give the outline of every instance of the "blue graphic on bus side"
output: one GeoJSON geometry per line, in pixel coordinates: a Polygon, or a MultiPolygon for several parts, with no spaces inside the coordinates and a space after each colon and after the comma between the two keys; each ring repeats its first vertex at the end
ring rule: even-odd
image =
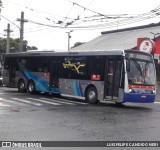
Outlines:
{"type": "Polygon", "coordinates": [[[73,91],[75,96],[83,96],[82,88],[79,82],[80,81],[73,81],[72,83],[73,91]]]}
{"type": "Polygon", "coordinates": [[[48,92],[48,87],[49,83],[45,80],[39,77],[38,76],[27,71],[23,71],[23,73],[27,80],[31,79],[34,80],[37,92],[38,91],[48,92]]]}

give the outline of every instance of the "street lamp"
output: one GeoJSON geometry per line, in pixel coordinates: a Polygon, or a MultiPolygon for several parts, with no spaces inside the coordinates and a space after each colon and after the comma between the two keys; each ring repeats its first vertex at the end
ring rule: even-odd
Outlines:
{"type": "Polygon", "coordinates": [[[70,48],[70,37],[71,39],[70,33],[74,31],[72,30],[68,32],[66,32],[68,35],[68,52],[70,48]]]}

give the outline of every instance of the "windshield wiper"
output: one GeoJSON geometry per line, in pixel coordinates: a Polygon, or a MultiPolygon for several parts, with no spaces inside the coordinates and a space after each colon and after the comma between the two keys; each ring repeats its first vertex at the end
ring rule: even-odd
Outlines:
{"type": "Polygon", "coordinates": [[[140,65],[136,60],[133,60],[134,63],[136,67],[140,73],[141,77],[143,75],[142,72],[140,65]]]}

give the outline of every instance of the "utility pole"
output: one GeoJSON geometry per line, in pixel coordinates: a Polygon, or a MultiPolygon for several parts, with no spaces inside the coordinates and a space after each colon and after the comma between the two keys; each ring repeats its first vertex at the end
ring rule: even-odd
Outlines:
{"type": "Polygon", "coordinates": [[[70,40],[71,36],[70,33],[74,31],[72,30],[68,32],[66,32],[68,35],[68,52],[70,49],[70,40]]]}
{"type": "Polygon", "coordinates": [[[19,51],[22,52],[23,52],[23,41],[24,27],[24,22],[29,22],[25,19],[24,18],[24,12],[21,12],[21,19],[18,18],[17,21],[20,21],[20,40],[19,51]]]}
{"type": "Polygon", "coordinates": [[[12,32],[10,29],[10,23],[9,25],[8,23],[7,28],[6,30],[3,30],[7,32],[7,40],[6,53],[9,53],[10,51],[10,32],[12,32]]]}

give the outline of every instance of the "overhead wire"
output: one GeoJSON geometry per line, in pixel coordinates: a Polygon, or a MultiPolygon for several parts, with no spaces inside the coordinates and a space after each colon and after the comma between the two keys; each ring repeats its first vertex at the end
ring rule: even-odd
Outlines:
{"type": "Polygon", "coordinates": [[[78,16],[81,17],[82,15],[85,11],[85,10],[89,8],[89,7],[93,2],[95,0],[91,0],[89,4],[87,5],[86,9],[83,10],[83,12],[78,16]]]}
{"type": "Polygon", "coordinates": [[[77,3],[75,3],[72,1],[68,0],[69,2],[73,3],[73,4],[78,6],[84,9],[85,10],[87,10],[94,13],[102,16],[107,16],[103,14],[95,11],[87,8],[77,3]]]}
{"type": "MultiPolygon", "coordinates": [[[[146,20],[151,18],[158,17],[156,16],[160,15],[160,9],[159,7],[160,5],[155,9],[147,13],[142,14],[134,16],[128,16],[124,17],[125,19],[121,19],[123,18],[123,16],[121,17],[117,15],[118,16],[107,15],[97,12],[93,10],[87,8],[90,6],[90,5],[94,0],[91,1],[87,7],[85,7],[77,3],[78,0],[75,2],[69,0],[67,0],[73,4],[69,11],[65,18],[65,20],[70,19],[69,16],[73,8],[73,6],[77,5],[78,6],[82,8],[83,8],[83,12],[80,15],[80,16],[87,10],[92,12],[96,14],[98,15],[96,15],[90,16],[91,20],[83,20],[80,18],[74,18],[73,22],[70,24],[66,26],[60,24],[56,25],[50,24],[46,24],[30,20],[28,21],[31,23],[36,24],[40,26],[45,26],[49,27],[62,29],[62,28],[78,30],[88,30],[97,29],[116,27],[118,22],[118,26],[128,25],[129,24],[146,20]],[[79,21],[79,23],[85,21],[90,21],[96,22],[94,21],[102,20],[102,19],[107,21],[107,19],[118,19],[115,21],[113,21],[105,23],[101,22],[100,24],[92,25],[75,26],[75,21],[79,21]],[[94,17],[98,17],[96,18],[98,19],[91,18],[94,17]],[[98,18],[99,17],[104,17],[102,18],[98,18]]],[[[33,11],[35,11],[35,10],[28,7],[23,6],[24,7],[33,11]]],[[[46,19],[53,22],[53,21],[46,17],[46,19]]],[[[122,15],[128,15],[126,14],[120,14],[122,15]]],[[[90,17],[86,17],[84,18],[88,18],[90,17]]],[[[7,1],[9,0],[4,0],[7,1]]],[[[22,5],[20,5],[21,6],[22,8],[22,5]]],[[[16,26],[19,28],[17,25],[16,26]]],[[[17,5],[19,5],[18,3],[17,5]]]]}
{"type": "MultiPolygon", "coordinates": [[[[3,0],[10,3],[11,3],[20,7],[26,8],[27,9],[33,12],[35,12],[49,15],[62,18],[66,18],[66,17],[55,14],[48,12],[47,12],[40,10],[36,9],[26,6],[13,2],[8,0],[3,0]]],[[[67,18],[70,19],[75,19],[73,18],[67,18]]]]}
{"type": "MultiPolygon", "coordinates": [[[[71,21],[67,23],[66,22],[66,26],[71,25],[77,21],[80,20],[80,16],[84,13],[86,9],[88,9],[88,8],[94,0],[90,0],[92,1],[87,5],[87,7],[86,6],[84,10],[83,8],[83,12],[79,15],[76,17],[78,18],[76,18],[71,21]]],[[[73,2],[73,7],[76,3],[77,5],[78,0],[75,2],[73,2]]]]}
{"type": "MultiPolygon", "coordinates": [[[[129,20],[129,18],[121,20],[119,20],[119,25],[125,25],[136,22],[142,21],[147,19],[150,18],[157,17],[155,16],[160,15],[160,11],[158,10],[157,9],[154,13],[153,11],[148,13],[147,13],[133,17],[132,16],[129,20]]],[[[105,26],[108,27],[106,26],[110,27],[108,26],[113,26],[117,25],[117,21],[113,21],[115,22],[110,22],[102,24],[85,26],[73,27],[71,28],[96,28],[100,27],[100,28],[105,26]]]]}
{"type": "Polygon", "coordinates": [[[4,16],[0,13],[0,16],[6,20],[8,21],[15,26],[20,29],[20,27],[10,20],[4,16]]]}
{"type": "Polygon", "coordinates": [[[58,30],[59,29],[54,29],[53,31],[53,28],[50,28],[51,31],[45,32],[46,33],[42,33],[35,35],[28,35],[23,37],[25,38],[32,37],[36,37],[41,35],[50,34],[50,33],[58,30]]]}
{"type": "MultiPolygon", "coordinates": [[[[63,21],[63,22],[67,19],[73,8],[75,6],[74,3],[73,3],[71,7],[64,20],[63,21]]],[[[76,0],[75,4],[76,3],[79,1],[77,0],[76,0]]]]}
{"type": "MultiPolygon", "coordinates": [[[[119,20],[119,26],[126,25],[128,24],[137,22],[147,20],[145,19],[157,17],[157,15],[160,15],[160,10],[158,9],[147,13],[146,13],[136,16],[132,17],[129,19],[127,19],[119,20]]],[[[78,29],[83,29],[87,28],[85,29],[92,28],[99,28],[108,27],[112,27],[117,25],[117,21],[105,23],[103,24],[84,26],[76,26],[78,27],[74,26],[68,27],[56,26],[50,25],[39,23],[32,21],[32,23],[33,23],[46,26],[58,28],[63,28],[78,29]]]]}

